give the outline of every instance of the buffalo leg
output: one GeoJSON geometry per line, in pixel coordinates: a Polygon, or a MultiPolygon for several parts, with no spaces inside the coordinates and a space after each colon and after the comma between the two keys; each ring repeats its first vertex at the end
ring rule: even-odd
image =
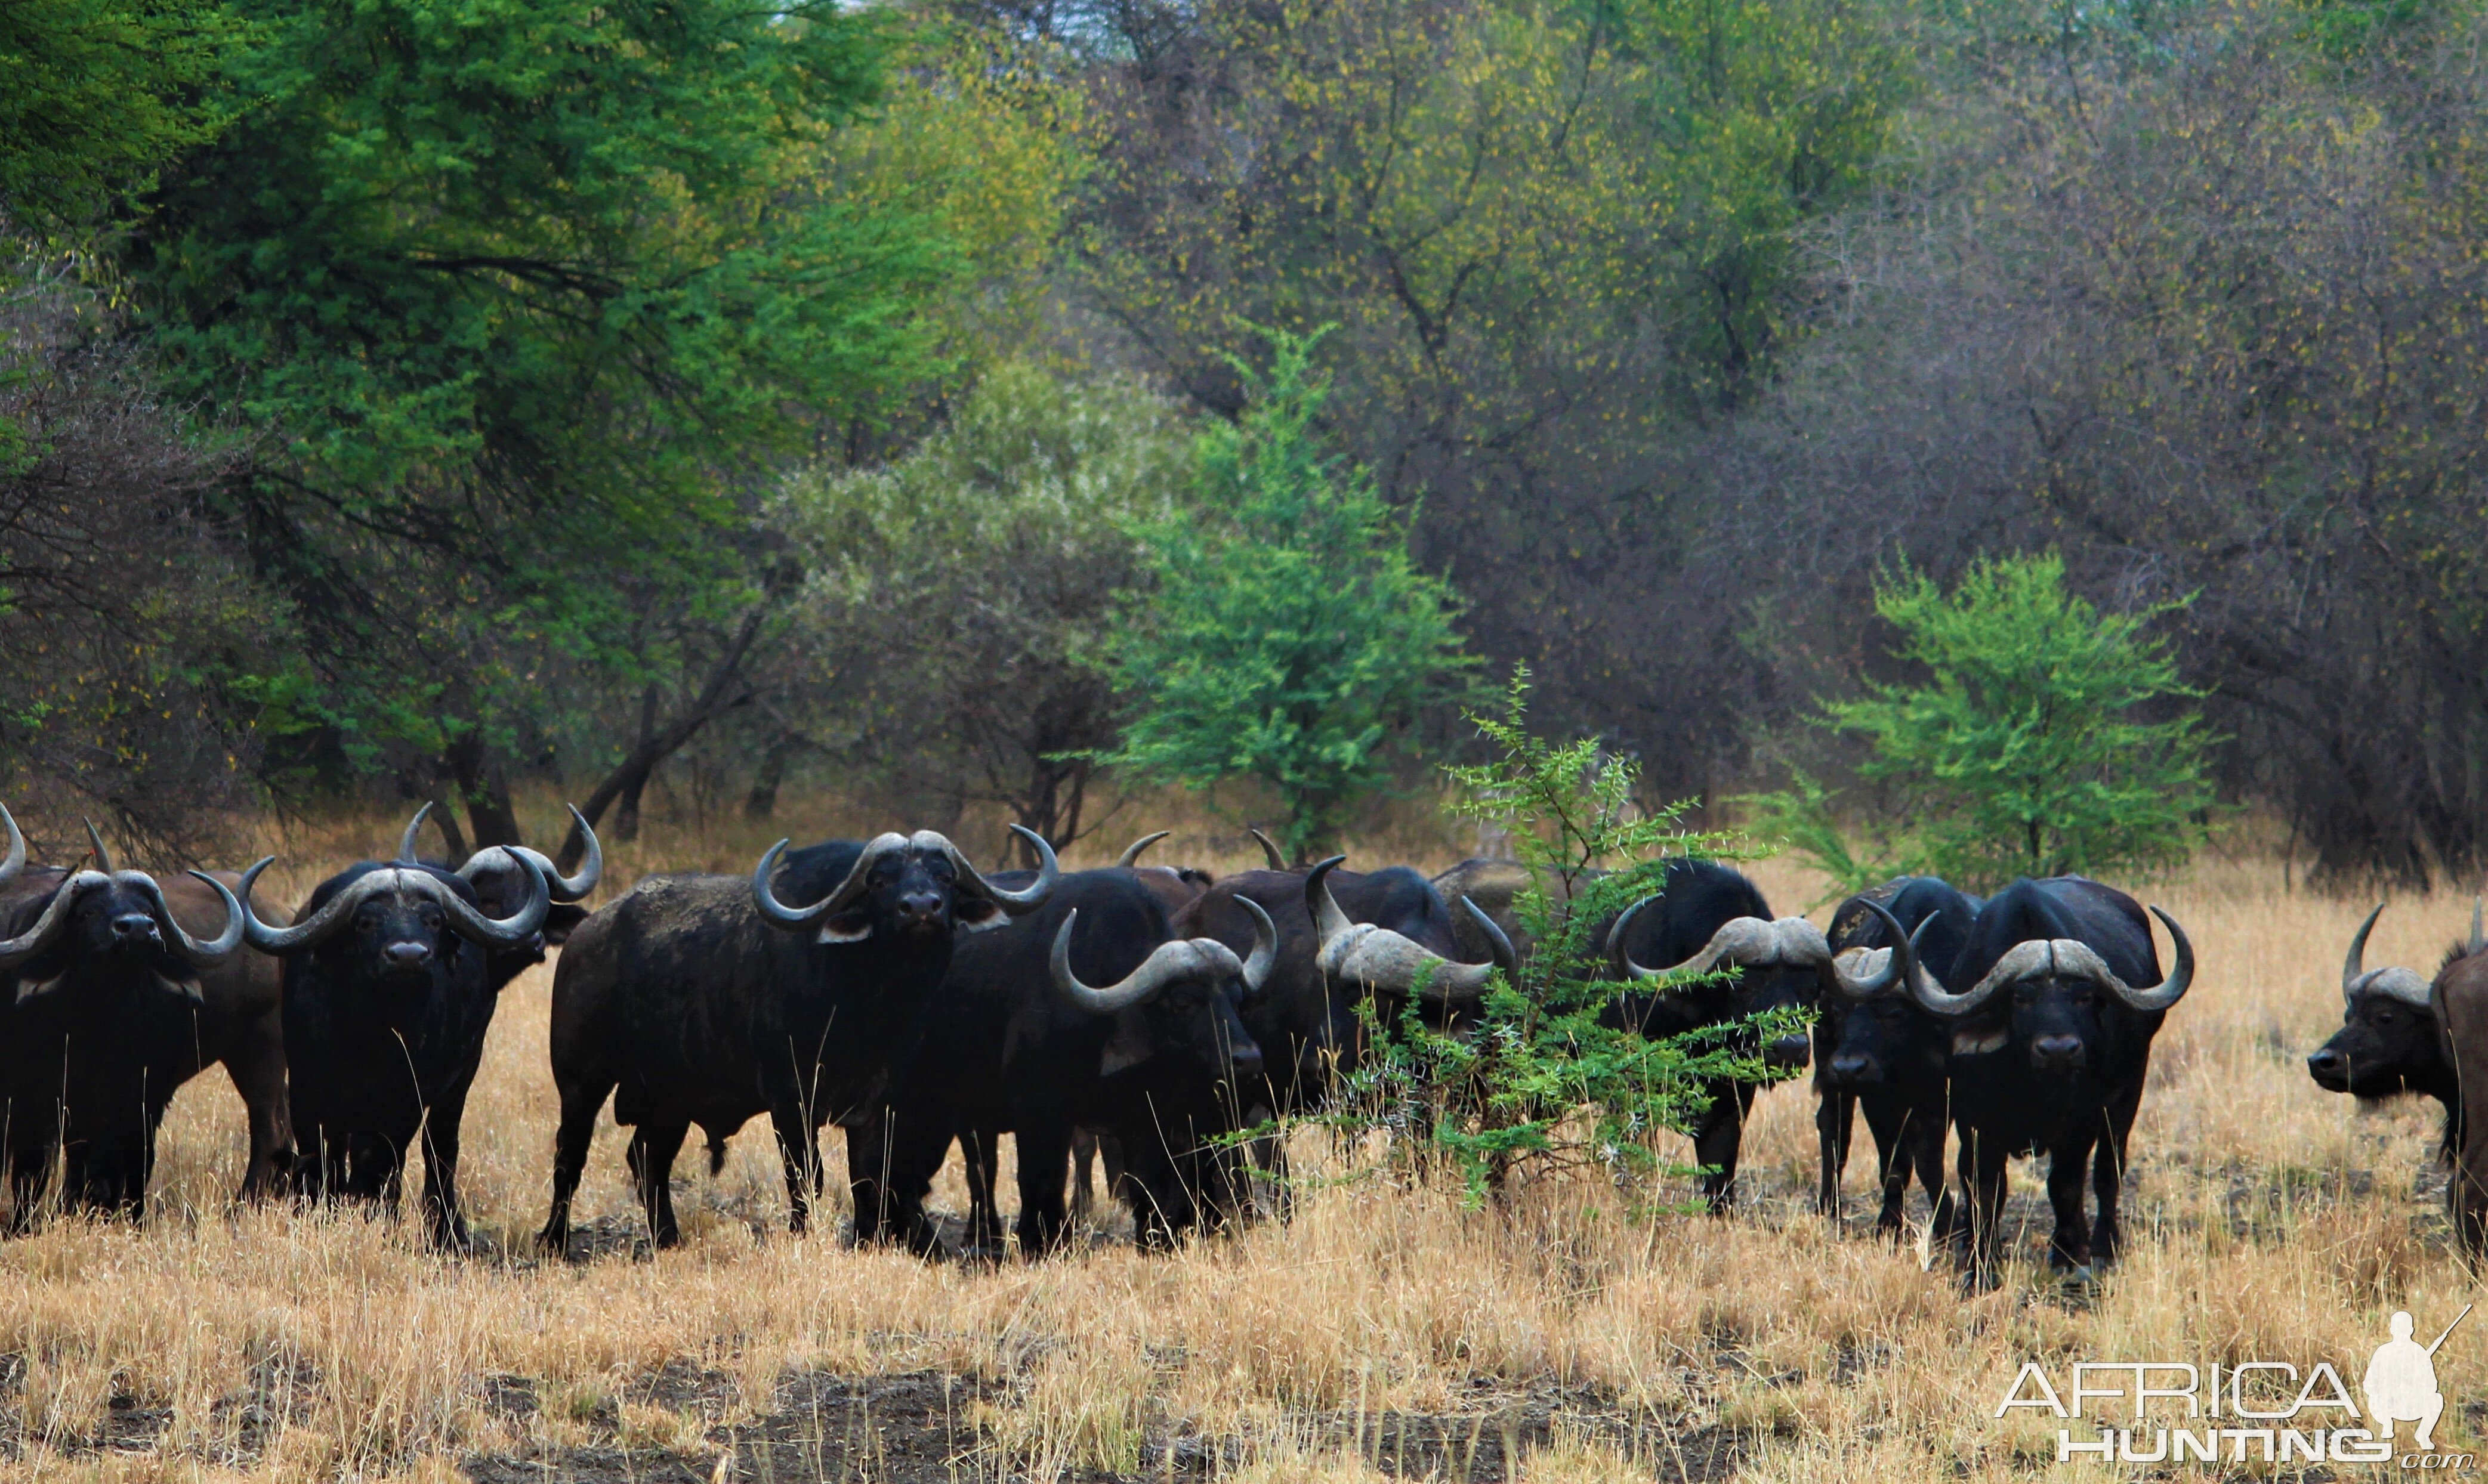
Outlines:
{"type": "Polygon", "coordinates": [[[2089,1240],[2094,1259],[2101,1264],[2115,1262],[2121,1248],[2120,1197],[2131,1132],[2137,1113],[2142,1089],[2139,1078],[2129,1088],[2121,1089],[2106,1102],[2104,1124],[2092,1180],[2099,1213],[2089,1240]]]}
{"type": "Polygon", "coordinates": [[[808,1231],[810,1198],[821,1163],[815,1126],[806,1106],[800,1102],[781,1102],[771,1108],[772,1123],[777,1134],[790,1204],[789,1228],[793,1234],[801,1236],[808,1231]]]}
{"type": "Polygon", "coordinates": [[[1015,1133],[1021,1208],[1016,1227],[1022,1257],[1033,1260],[1056,1246],[1065,1229],[1065,1175],[1070,1144],[1068,1128],[1059,1125],[1031,1127],[1036,1120],[1027,1120],[1015,1133]]]}
{"type": "Polygon", "coordinates": [[[59,1151],[61,1114],[56,1097],[19,1097],[11,1103],[8,1134],[8,1164],[13,1202],[10,1230],[19,1235],[33,1229],[40,1218],[59,1151]]]}
{"type": "Polygon", "coordinates": [[[424,1201],[429,1238],[436,1248],[461,1252],[471,1250],[472,1243],[457,1191],[457,1169],[460,1157],[464,1106],[472,1084],[472,1069],[435,1097],[420,1132],[426,1163],[424,1201]]]}
{"type": "Polygon", "coordinates": [[[2084,1208],[2087,1183],[2096,1136],[2077,1134],[2049,1145],[2050,1162],[2048,1192],[2054,1218],[2054,1230],[2050,1243],[2050,1266],[2059,1270],[2088,1268],[2091,1257],[2090,1235],[2084,1208]]]}
{"type": "Polygon", "coordinates": [[[1092,1225],[1094,1205],[1092,1180],[1098,1148],[1098,1136],[1094,1131],[1079,1127],[1073,1133],[1071,1148],[1072,1170],[1071,1174],[1069,1217],[1074,1225],[1092,1225]]]}
{"type": "Polygon", "coordinates": [[[1750,1084],[1724,1083],[1714,1085],[1712,1102],[1697,1127],[1695,1145],[1697,1162],[1707,1170],[1703,1178],[1703,1193],[1712,1215],[1725,1215],[1733,1210],[1736,1196],[1735,1181],[1743,1123],[1756,1090],[1750,1084]]]}
{"type": "Polygon", "coordinates": [[[287,1068],[276,1012],[271,1009],[240,1033],[222,1063],[245,1106],[249,1143],[245,1174],[236,1199],[246,1204],[264,1199],[283,1179],[294,1155],[287,1103],[287,1068]]]}
{"type": "Polygon", "coordinates": [[[1903,1230],[1910,1168],[1906,1143],[1908,1106],[1885,1094],[1862,1100],[1867,1120],[1876,1147],[1880,1200],[1877,1226],[1880,1235],[1896,1238],[1903,1230]]]}
{"type": "Polygon", "coordinates": [[[1818,1101],[1817,1123],[1821,1160],[1818,1211],[1838,1227],[1841,1214],[1840,1181],[1848,1160],[1855,1101],[1852,1094],[1825,1087],[1818,1101]]]}
{"type": "MultiPolygon", "coordinates": [[[[1950,1189],[1944,1164],[1944,1147],[1948,1123],[1941,1108],[1918,1106],[1908,1108],[1903,1131],[1907,1160],[1930,1201],[1932,1235],[1937,1239],[1949,1237],[1959,1224],[1960,1214],[1950,1189]]],[[[1906,1171],[1902,1179],[1905,1192],[1908,1176],[1906,1171]]]]}
{"type": "Polygon", "coordinates": [[[1970,1256],[1970,1280],[1973,1288],[1992,1288],[1997,1281],[1998,1235],[2007,1183],[2009,1154],[2001,1141],[1982,1140],[1973,1129],[1963,1128],[1960,1170],[1969,1205],[1968,1234],[1970,1256]]]}
{"type": "Polygon", "coordinates": [[[566,1254],[571,1227],[571,1207],[591,1149],[597,1118],[614,1086],[609,1078],[567,1080],[560,1090],[561,1106],[552,1176],[552,1191],[548,1219],[538,1237],[539,1246],[550,1254],[566,1254]]]}
{"type": "Polygon", "coordinates": [[[1000,1253],[1004,1240],[997,1196],[999,1133],[990,1129],[969,1128],[959,1131],[959,1140],[970,1197],[970,1217],[967,1242],[970,1251],[1000,1253]]]}
{"type": "Polygon", "coordinates": [[[869,1246],[890,1237],[894,1214],[888,1180],[893,1119],[887,1107],[872,1117],[848,1125],[845,1130],[854,1241],[860,1246],[869,1246]]]}
{"type": "Polygon", "coordinates": [[[324,1126],[315,1118],[306,1118],[297,1127],[298,1144],[289,1181],[297,1202],[302,1205],[315,1205],[325,1200],[332,1174],[330,1163],[335,1155],[331,1144],[325,1139],[324,1126]]]}
{"type": "Polygon", "coordinates": [[[652,1244],[661,1249],[679,1246],[680,1232],[670,1195],[671,1168],[689,1130],[689,1120],[671,1115],[643,1113],[625,1156],[649,1225],[652,1244]]]}

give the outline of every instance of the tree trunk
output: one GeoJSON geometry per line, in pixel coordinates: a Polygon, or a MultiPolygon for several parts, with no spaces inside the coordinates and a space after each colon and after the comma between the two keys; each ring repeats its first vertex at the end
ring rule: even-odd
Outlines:
{"type": "MultiPolygon", "coordinates": [[[[742,683],[741,668],[776,599],[774,587],[771,598],[749,613],[684,714],[662,727],[655,726],[653,688],[643,695],[643,733],[631,751],[579,807],[591,827],[619,800],[627,800],[631,832],[636,834],[637,799],[658,766],[693,739],[711,720],[753,701],[755,693],[742,683]]],[[[585,840],[574,826],[555,859],[563,872],[573,871],[585,854],[585,840]]]]}
{"type": "Polygon", "coordinates": [[[511,799],[505,769],[474,731],[470,731],[448,748],[442,760],[466,805],[474,847],[479,850],[497,845],[515,845],[523,843],[511,799]]]}
{"type": "Polygon", "coordinates": [[[744,804],[744,816],[748,820],[759,823],[773,818],[778,796],[790,760],[799,743],[791,734],[780,732],[770,743],[755,773],[744,804]]]}
{"type": "MultiPolygon", "coordinates": [[[[636,840],[639,831],[641,799],[645,786],[657,764],[652,762],[647,769],[629,781],[622,792],[615,817],[614,835],[618,842],[628,843],[636,840]]],[[[655,735],[659,694],[657,686],[650,685],[643,689],[638,727],[633,755],[646,751],[655,735]]]]}

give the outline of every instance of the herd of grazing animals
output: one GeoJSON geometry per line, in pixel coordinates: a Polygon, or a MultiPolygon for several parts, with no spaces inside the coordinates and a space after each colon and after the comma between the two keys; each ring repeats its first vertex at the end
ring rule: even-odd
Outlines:
{"type": "MultiPolygon", "coordinates": [[[[397,1203],[407,1155],[422,1150],[426,1232],[443,1249],[471,1245],[456,1188],[461,1121],[500,990],[557,944],[550,1052],[560,1107],[545,1248],[568,1253],[571,1203],[609,1100],[652,1243],[677,1244],[671,1166],[694,1125],[717,1170],[729,1136],[765,1113],[782,1158],[792,1228],[804,1231],[822,1183],[821,1131],[844,1131],[856,1239],[945,1251],[923,1200],[954,1142],[967,1157],[970,1251],[1003,1251],[995,1143],[1015,1136],[1021,1253],[1054,1250],[1085,1215],[1064,1200],[1065,1169],[1101,1154],[1142,1244],[1160,1247],[1243,1212],[1254,1162],[1279,1173],[1282,1149],[1234,1135],[1322,1106],[1364,1057],[1366,1029],[1413,1010],[1453,1030],[1534,948],[1513,909],[1527,877],[1513,861],[1469,860],[1439,876],[1284,861],[1227,877],[1138,863],[1152,834],[1106,869],[1064,873],[1045,839],[1016,827],[1037,869],[985,875],[938,831],[769,850],[749,876],[655,875],[590,913],[603,857],[583,818],[584,865],[572,877],[525,847],[490,847],[455,867],[418,857],[419,811],[391,859],[361,861],[324,881],[295,913],[252,900],[266,859],[242,873],[116,871],[99,836],[79,868],[30,865],[16,824],[0,808],[0,1079],[13,1231],[47,1209],[141,1216],[159,1122],[176,1088],[213,1062],[225,1066],[245,1105],[250,1147],[240,1196],[397,1203]]],[[[1958,1241],[1972,1283],[1994,1281],[2008,1161],[2047,1153],[2051,1265],[2082,1278],[2119,1251],[2119,1197],[2154,1035],[2195,979],[2193,948],[2164,911],[2175,961],[2163,970],[2148,914],[2130,895],[2078,877],[2018,881],[1982,901],[1933,878],[1906,878],[1840,904],[1827,930],[1773,913],[1751,880],[1717,862],[1674,861],[1656,892],[1595,927],[1615,990],[1609,1023],[1656,1037],[1728,1024],[1775,1078],[1814,1066],[1824,1210],[1836,1218],[1857,1112],[1876,1142],[1881,1231],[1899,1234],[1911,1183],[1925,1191],[1934,1235],[1958,1241]],[[1762,1041],[1747,1021],[1778,1007],[1810,1013],[1812,1029],[1762,1041]],[[1947,1139],[1957,1144],[1958,1193],[1942,1166],[1947,1139]]],[[[2475,910],[2470,936],[2430,978],[2363,965],[2372,913],[2348,948],[2343,1027],[2308,1059],[2320,1086],[2370,1099],[2413,1091],[2444,1102],[2451,1209],[2466,1251],[2488,1246],[2485,1079],[2456,1070],[2488,1065],[2488,944],[2475,910]]],[[[1740,1134],[1759,1087],[1722,1079],[1692,1134],[1710,1209],[1733,1209],[1740,1134]]]]}

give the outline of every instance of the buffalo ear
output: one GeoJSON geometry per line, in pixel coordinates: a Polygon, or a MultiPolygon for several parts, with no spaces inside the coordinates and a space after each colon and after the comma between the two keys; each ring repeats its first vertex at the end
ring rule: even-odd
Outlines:
{"type": "Polygon", "coordinates": [[[870,911],[866,910],[857,910],[834,915],[824,920],[815,940],[824,945],[853,943],[865,940],[873,935],[874,927],[870,911]]]}
{"type": "Polygon", "coordinates": [[[956,931],[974,933],[1004,926],[1009,919],[1001,905],[981,895],[955,897],[953,903],[953,918],[956,931]]]}
{"type": "Polygon", "coordinates": [[[1137,1068],[1150,1058],[1145,1039],[1131,1022],[1135,1019],[1128,1015],[1117,1015],[1114,1030],[1101,1053],[1098,1072],[1101,1078],[1111,1078],[1137,1068]]]}

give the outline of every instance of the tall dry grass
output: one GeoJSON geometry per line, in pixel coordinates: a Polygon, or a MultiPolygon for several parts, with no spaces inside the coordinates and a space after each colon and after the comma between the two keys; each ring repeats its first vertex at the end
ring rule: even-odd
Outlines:
{"type": "MultiPolygon", "coordinates": [[[[1744,1207],[1733,1218],[1627,1217],[1615,1193],[1583,1180],[1536,1185],[1490,1212],[1306,1135],[1294,1152],[1309,1180],[1294,1219],[1149,1257],[1112,1243],[1038,1264],[976,1270],[788,1237],[765,1122],[735,1138],[722,1175],[680,1177],[686,1246],[652,1258],[621,1251],[635,1223],[610,1122],[601,1133],[578,1212],[618,1250],[573,1267],[534,1259],[555,1111],[546,1058],[551,970],[532,971],[506,993],[467,1117],[463,1183],[488,1255],[449,1261],[424,1251],[413,1224],[353,1213],[228,1209],[242,1159],[240,1102],[214,1072],[176,1098],[145,1225],[61,1221],[0,1249],[0,1469],[41,1478],[445,1478],[480,1460],[621,1459],[714,1478],[809,1476],[776,1454],[764,1470],[736,1427],[784,1411],[786,1378],[934,1372],[957,1380],[955,1478],[1004,1472],[1041,1479],[1174,1469],[1168,1438],[1195,1439],[1227,1477],[1365,1480],[1394,1469],[1384,1418],[1432,1416],[1477,1441],[1552,1404],[1566,1415],[1519,1446],[1518,1478],[1552,1484],[1727,1471],[1760,1480],[1978,1480],[2057,1472],[2050,1431],[1991,1417],[2023,1358],[2361,1359],[2398,1305],[2433,1332],[2474,1291],[2446,1243],[2430,1111],[2411,1104],[2367,1110],[2313,1087],[2302,1058],[2336,1022],[2338,955],[2365,905],[2283,891],[2276,863],[2231,859],[2154,893],[2193,934],[2203,977],[2158,1041],[2128,1189],[2131,1252],[2095,1294],[2068,1297],[2032,1269],[2045,1222],[2016,1231],[2021,1262],[1998,1293],[1965,1298],[1950,1272],[1867,1234],[1869,1156],[1852,1163],[1848,1229],[1836,1235],[1813,1215],[1812,1099],[1801,1082],[1764,1093],[1746,1144],[1744,1207]]],[[[660,864],[742,869],[775,834],[862,827],[826,810],[776,828],[649,835],[610,854],[616,886],[660,864]]],[[[386,821],[342,820],[270,832],[289,858],[279,897],[395,837],[386,821]]],[[[2379,927],[2369,960],[2433,966],[2469,905],[2444,897],[2399,901],[2379,927]]],[[[2488,1383],[2488,1329],[2458,1332],[2437,1362],[2454,1406],[2440,1439],[2474,1442],[2488,1383]]],[[[1163,857],[1234,869],[1258,859],[1202,823],[1163,857]]],[[[1419,828],[1358,855],[1447,863],[1458,842],[1419,828]]],[[[1765,861],[1754,872],[1784,910],[1823,895],[1803,871],[1765,861]]],[[[2033,1170],[2016,1167],[2017,1210],[2040,1210],[2033,1170]]],[[[955,1163],[936,1188],[936,1205],[965,1209],[955,1163]]]]}

